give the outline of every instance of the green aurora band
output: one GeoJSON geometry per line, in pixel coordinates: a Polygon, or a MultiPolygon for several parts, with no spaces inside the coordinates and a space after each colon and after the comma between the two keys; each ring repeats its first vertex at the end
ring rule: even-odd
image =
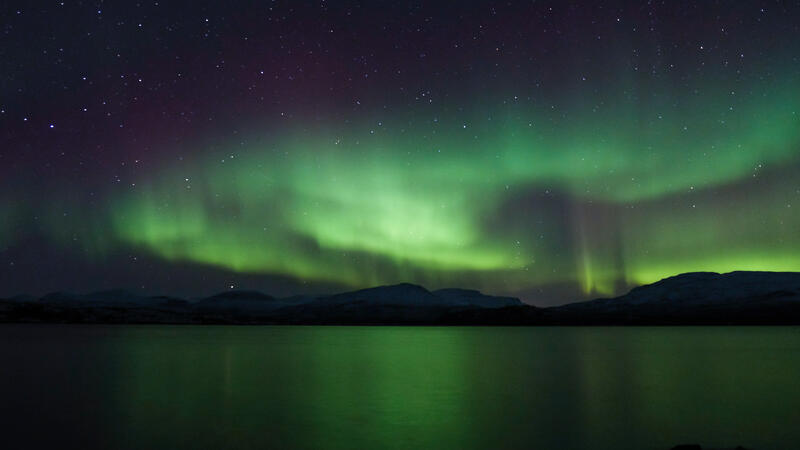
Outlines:
{"type": "Polygon", "coordinates": [[[578,283],[585,294],[614,294],[623,286],[645,283],[685,271],[800,270],[800,220],[796,174],[800,144],[800,90],[795,83],[774,84],[760,88],[759,101],[739,102],[735,92],[723,86],[704,94],[702,104],[687,95],[676,99],[670,114],[641,114],[635,99],[617,100],[590,98],[566,107],[524,111],[514,105],[463,122],[437,118],[419,124],[397,119],[340,129],[333,125],[284,131],[264,137],[257,134],[225,151],[209,150],[204,157],[171,166],[138,182],[137,188],[114,194],[108,202],[114,242],[137,245],[168,259],[208,264],[239,272],[281,274],[308,280],[328,280],[356,287],[402,281],[419,282],[434,287],[459,283],[496,291],[516,292],[551,283],[578,283]]]}
{"type": "MultiPolygon", "coordinates": [[[[185,151],[192,156],[172,163],[161,163],[131,184],[121,183],[98,200],[104,206],[68,216],[62,214],[69,193],[51,195],[51,205],[40,214],[40,226],[54,243],[81,242],[86,256],[100,260],[119,248],[143,251],[168,261],[197,263],[240,273],[282,275],[310,282],[331,282],[354,287],[409,281],[435,288],[455,285],[499,293],[524,294],[544,286],[569,285],[589,296],[614,294],[633,286],[687,271],[800,270],[800,83],[771,81],[748,86],[749,96],[739,96],[729,82],[705,88],[700,96],[685,87],[646,104],[629,90],[601,95],[589,90],[569,101],[542,102],[542,108],[509,101],[497,108],[473,107],[468,117],[443,107],[438,115],[376,113],[374,121],[307,121],[294,128],[271,123],[251,124],[248,138],[197,143],[185,151]]],[[[1,198],[0,245],[14,242],[13,222],[22,215],[20,205],[1,198]]]]}

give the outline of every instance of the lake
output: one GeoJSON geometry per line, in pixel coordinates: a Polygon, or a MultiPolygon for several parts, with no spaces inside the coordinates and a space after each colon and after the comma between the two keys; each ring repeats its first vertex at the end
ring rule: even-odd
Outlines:
{"type": "Polygon", "coordinates": [[[800,327],[555,327],[551,328],[439,327],[362,327],[2,325],[0,329],[0,425],[4,448],[257,449],[356,448],[379,449],[429,448],[434,449],[667,449],[679,443],[698,443],[710,448],[742,446],[755,449],[796,449],[800,440],[800,327]]]}

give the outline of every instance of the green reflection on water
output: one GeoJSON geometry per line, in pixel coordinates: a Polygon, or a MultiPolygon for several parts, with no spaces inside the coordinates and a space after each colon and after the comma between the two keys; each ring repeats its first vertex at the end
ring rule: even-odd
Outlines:
{"type": "MultiPolygon", "coordinates": [[[[63,335],[80,331],[80,365],[68,362],[76,357],[58,359],[62,371],[71,370],[71,379],[93,379],[80,387],[87,411],[95,411],[108,448],[389,448],[483,449],[488,448],[599,449],[666,449],[678,443],[696,442],[710,448],[740,445],[757,449],[791,449],[800,439],[800,391],[795,387],[800,371],[800,327],[570,328],[285,327],[121,326],[113,327],[16,328],[13,332],[0,326],[0,356],[9,356],[9,334],[37,334],[24,354],[44,355],[56,344],[62,354],[74,345],[63,335]],[[103,345],[85,346],[91,339],[103,345]]],[[[53,380],[42,369],[44,359],[19,357],[14,377],[24,377],[28,387],[53,380]]],[[[27,392],[10,402],[31,403],[27,392]]],[[[48,417],[37,417],[48,428],[48,417]]],[[[52,414],[70,414],[63,409],[52,414]]]]}
{"type": "Polygon", "coordinates": [[[179,446],[187,436],[195,436],[210,447],[255,448],[271,445],[296,448],[389,448],[467,446],[470,438],[467,381],[470,369],[466,364],[469,340],[463,336],[469,330],[452,328],[351,327],[246,328],[150,327],[129,330],[131,335],[119,357],[127,380],[119,394],[120,408],[128,412],[131,420],[124,428],[122,445],[147,439],[179,446]]]}

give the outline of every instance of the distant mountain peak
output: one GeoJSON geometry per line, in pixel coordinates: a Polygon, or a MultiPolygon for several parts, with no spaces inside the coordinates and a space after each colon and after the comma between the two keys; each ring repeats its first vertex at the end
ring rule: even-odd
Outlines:
{"type": "Polygon", "coordinates": [[[266,300],[264,301],[274,300],[275,298],[267,294],[254,290],[231,290],[227,291],[224,291],[207,298],[206,300],[266,300]]]}
{"type": "Polygon", "coordinates": [[[626,294],[615,298],[600,299],[570,304],[552,309],[557,312],[588,315],[626,314],[631,317],[637,316],[658,318],[669,317],[696,317],[713,318],[749,314],[764,314],[777,308],[789,308],[793,305],[800,305],[800,273],[792,272],[735,271],[726,273],[706,272],[691,272],[668,277],[648,285],[636,287],[626,294]]]}
{"type": "Polygon", "coordinates": [[[434,291],[433,294],[443,298],[469,305],[485,307],[496,307],[519,306],[524,305],[519,299],[514,297],[492,296],[484,294],[478,290],[457,288],[445,288],[434,291]]]}
{"type": "Polygon", "coordinates": [[[389,285],[377,286],[358,290],[352,292],[420,292],[431,293],[427,289],[422,286],[406,282],[389,285]]]}
{"type": "Polygon", "coordinates": [[[455,288],[448,288],[435,291],[430,291],[421,286],[409,283],[401,283],[393,285],[380,286],[328,296],[321,299],[322,302],[331,303],[347,303],[360,302],[381,305],[445,307],[463,306],[468,307],[486,307],[490,308],[523,305],[519,299],[508,297],[498,297],[486,295],[476,290],[455,288]]]}
{"type": "Polygon", "coordinates": [[[425,288],[421,286],[408,283],[401,283],[393,285],[373,287],[350,292],[341,293],[321,298],[320,301],[327,303],[340,303],[367,302],[375,304],[412,305],[422,306],[423,305],[433,305],[437,303],[438,298],[425,288]]]}
{"type": "Polygon", "coordinates": [[[456,294],[483,295],[479,290],[472,289],[456,288],[444,288],[433,291],[436,294],[447,294],[449,293],[456,294]]]}
{"type": "Polygon", "coordinates": [[[409,283],[375,287],[325,296],[298,296],[287,298],[276,298],[257,291],[237,290],[225,291],[211,297],[189,301],[168,297],[141,297],[128,291],[114,290],[81,295],[65,292],[50,293],[37,300],[28,297],[0,300],[0,321],[116,323],[257,323],[312,324],[509,324],[517,325],[562,324],[800,324],[800,272],[761,272],[737,271],[728,273],[702,272],[685,273],[632,289],[629,293],[615,298],[601,299],[542,309],[526,305],[516,298],[486,295],[475,289],[449,288],[430,291],[421,286],[409,283]]]}
{"type": "Polygon", "coordinates": [[[795,272],[735,271],[726,273],[706,272],[690,272],[663,279],[651,284],[637,287],[617,299],[636,304],[658,301],[676,301],[696,303],[723,303],[738,299],[766,295],[774,291],[800,291],[800,276],[795,272]]]}

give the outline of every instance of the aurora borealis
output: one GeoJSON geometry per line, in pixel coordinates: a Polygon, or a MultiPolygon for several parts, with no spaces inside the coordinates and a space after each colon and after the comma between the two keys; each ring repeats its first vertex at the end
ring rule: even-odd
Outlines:
{"type": "Polygon", "coordinates": [[[278,2],[231,7],[216,3],[103,5],[55,3],[40,7],[5,8],[0,108],[0,295],[130,287],[161,293],[200,295],[235,287],[286,295],[405,282],[436,288],[456,286],[515,296],[542,305],[620,293],[633,286],[687,271],[800,271],[800,6],[769,2],[683,4],[679,2],[619,3],[615,7],[542,2],[408,5],[397,3],[278,2]]]}

